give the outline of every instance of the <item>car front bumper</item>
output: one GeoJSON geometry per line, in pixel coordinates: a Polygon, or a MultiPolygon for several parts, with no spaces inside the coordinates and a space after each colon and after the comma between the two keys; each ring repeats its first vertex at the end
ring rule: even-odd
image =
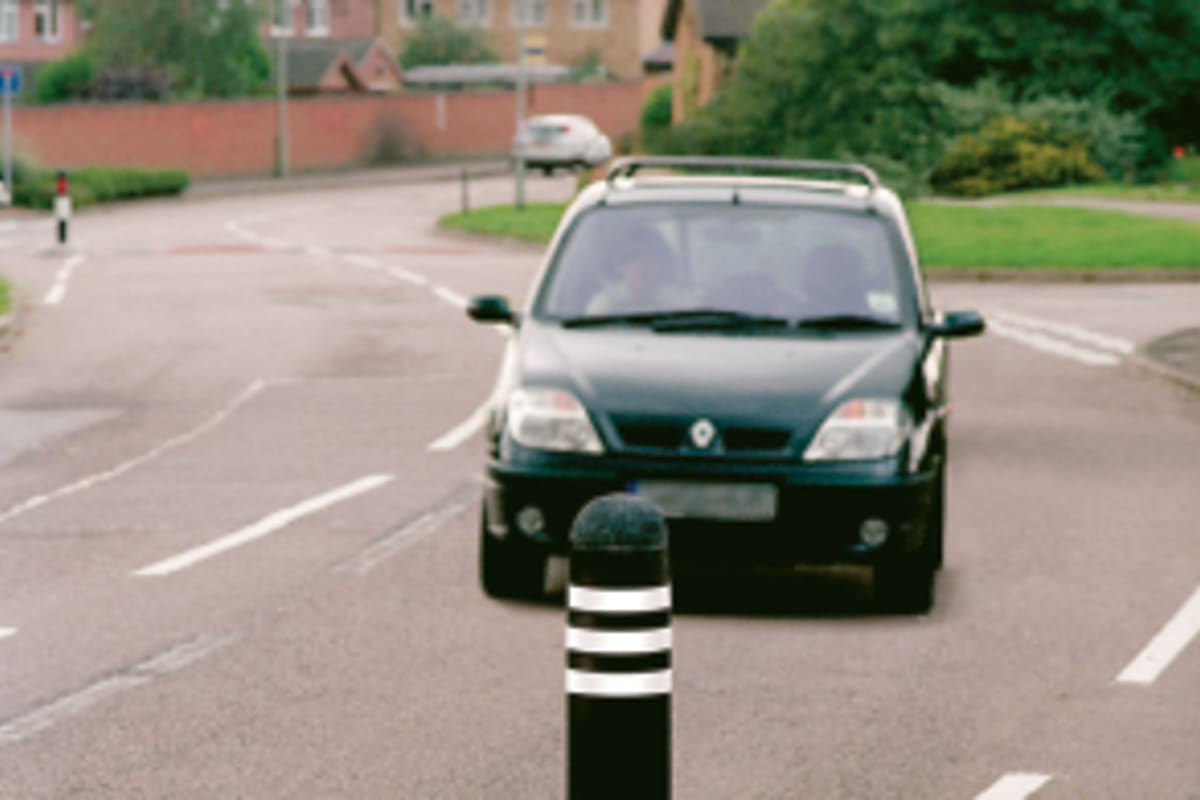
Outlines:
{"type": "Polygon", "coordinates": [[[603,465],[588,466],[585,459],[564,459],[563,463],[529,464],[489,463],[485,485],[485,507],[490,535],[551,554],[567,554],[570,528],[577,514],[591,499],[608,493],[630,491],[646,480],[706,484],[771,484],[778,498],[773,519],[758,522],[668,517],[672,562],[678,566],[769,567],[788,568],[811,564],[849,563],[874,564],[920,550],[934,505],[939,466],[936,458],[927,471],[903,475],[896,461],[861,464],[725,464],[605,460],[603,465]],[[888,533],[883,541],[863,536],[864,522],[877,534],[882,520],[888,533]],[[540,530],[531,530],[528,519],[541,517],[540,530]]]}

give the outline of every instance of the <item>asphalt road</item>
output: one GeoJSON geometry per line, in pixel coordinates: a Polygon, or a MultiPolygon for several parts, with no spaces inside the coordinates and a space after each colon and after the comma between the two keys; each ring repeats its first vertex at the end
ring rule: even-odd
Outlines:
{"type": "MultiPolygon", "coordinates": [[[[0,798],[533,798],[562,796],[564,784],[563,612],[560,607],[485,600],[476,583],[477,511],[482,458],[476,411],[491,389],[502,341],[495,330],[468,323],[463,299],[486,290],[522,297],[540,260],[535,249],[440,236],[433,220],[459,203],[454,183],[128,205],[77,217],[69,254],[52,248],[50,223],[24,222],[0,228],[0,259],[24,300],[17,329],[0,351],[0,798]]],[[[1200,396],[1125,365],[1121,355],[1135,344],[1198,321],[1200,285],[942,285],[932,290],[941,308],[979,307],[994,325],[989,336],[954,346],[947,561],[933,614],[915,619],[874,613],[866,576],[850,570],[813,572],[788,581],[734,581],[677,587],[674,712],[675,796],[682,798],[1200,798],[1200,645],[1193,641],[1200,605],[1200,396]]],[[[571,181],[536,179],[530,196],[565,199],[571,181]]],[[[508,199],[507,183],[478,182],[473,202],[508,199]]]]}

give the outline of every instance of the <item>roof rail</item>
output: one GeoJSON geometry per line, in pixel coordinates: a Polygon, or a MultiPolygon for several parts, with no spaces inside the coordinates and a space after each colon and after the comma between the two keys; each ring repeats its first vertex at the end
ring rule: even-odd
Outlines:
{"type": "Polygon", "coordinates": [[[879,179],[873,170],[862,164],[832,161],[710,156],[634,156],[619,159],[609,168],[605,180],[610,183],[621,177],[632,178],[641,168],[697,168],[733,170],[739,173],[748,171],[839,173],[855,177],[861,180],[872,190],[879,188],[879,179]]]}

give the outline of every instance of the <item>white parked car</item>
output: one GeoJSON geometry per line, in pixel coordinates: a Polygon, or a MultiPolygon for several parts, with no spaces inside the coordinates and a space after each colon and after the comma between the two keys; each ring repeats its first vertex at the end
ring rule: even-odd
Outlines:
{"type": "Polygon", "coordinates": [[[570,169],[583,166],[596,166],[609,160],[612,155],[612,144],[608,137],[598,129],[591,120],[583,116],[554,114],[529,117],[514,138],[512,155],[514,159],[523,159],[528,167],[542,170],[549,176],[556,168],[563,167],[570,169]]]}

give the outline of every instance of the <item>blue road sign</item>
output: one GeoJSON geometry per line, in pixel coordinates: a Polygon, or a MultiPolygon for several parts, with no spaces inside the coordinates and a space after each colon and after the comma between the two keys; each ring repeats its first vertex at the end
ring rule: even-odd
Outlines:
{"type": "Polygon", "coordinates": [[[0,65],[0,92],[16,95],[21,93],[23,82],[23,72],[21,67],[17,65],[0,65]]]}

